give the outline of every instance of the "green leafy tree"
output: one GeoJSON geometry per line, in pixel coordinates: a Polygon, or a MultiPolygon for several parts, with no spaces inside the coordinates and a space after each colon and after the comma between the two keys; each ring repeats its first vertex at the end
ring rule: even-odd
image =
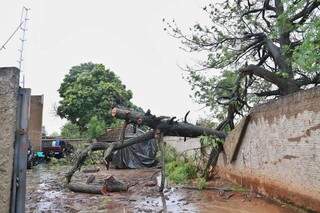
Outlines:
{"type": "Polygon", "coordinates": [[[184,32],[174,21],[166,23],[165,29],[172,36],[179,39],[186,50],[206,57],[197,64],[187,66],[188,73],[187,78],[192,86],[195,98],[199,103],[203,103],[216,112],[218,118],[232,127],[235,116],[242,115],[255,104],[261,101],[295,92],[301,89],[309,88],[316,85],[320,82],[320,72],[319,68],[320,56],[320,39],[319,0],[219,0],[202,8],[208,16],[211,24],[204,25],[198,23],[191,27],[189,32],[184,32]]]}
{"type": "Polygon", "coordinates": [[[80,129],[77,125],[70,122],[67,122],[61,129],[61,136],[64,138],[82,138],[82,133],[81,135],[80,129]]]}
{"type": "Polygon", "coordinates": [[[92,117],[87,125],[87,127],[86,134],[89,139],[94,139],[100,136],[104,133],[106,128],[106,123],[105,125],[104,121],[100,121],[97,117],[98,116],[93,116],[95,117],[92,117]]]}
{"type": "Polygon", "coordinates": [[[48,136],[51,137],[59,137],[61,135],[57,132],[53,132],[48,136]]]}
{"type": "Polygon", "coordinates": [[[126,87],[115,73],[108,69],[107,70],[103,64],[86,63],[71,68],[69,72],[65,77],[58,91],[61,98],[61,100],[57,109],[57,113],[61,118],[65,118],[70,121],[70,122],[79,126],[81,131],[85,130],[87,125],[92,118],[95,117],[100,121],[104,123],[104,125],[109,126],[116,121],[110,116],[110,111],[113,106],[129,107],[135,107],[130,101],[132,97],[132,92],[126,89],[126,87]]]}

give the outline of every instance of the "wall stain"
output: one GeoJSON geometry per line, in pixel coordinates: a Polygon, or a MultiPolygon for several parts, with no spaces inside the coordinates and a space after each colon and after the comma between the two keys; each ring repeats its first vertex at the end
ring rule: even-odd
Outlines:
{"type": "Polygon", "coordinates": [[[299,158],[299,157],[291,155],[286,155],[282,158],[285,159],[286,159],[290,160],[295,158],[299,158]]]}
{"type": "Polygon", "coordinates": [[[301,142],[302,138],[310,137],[312,131],[316,131],[316,130],[320,129],[320,124],[318,124],[316,125],[311,127],[307,129],[305,133],[302,135],[295,137],[288,138],[288,141],[291,142],[301,142]]]}
{"type": "Polygon", "coordinates": [[[316,113],[320,112],[319,108],[316,104],[312,104],[315,103],[320,102],[320,87],[316,87],[311,89],[301,91],[281,97],[275,100],[268,100],[268,102],[258,105],[253,108],[250,113],[252,116],[252,122],[257,123],[262,120],[264,120],[270,125],[277,122],[277,120],[282,119],[284,115],[284,117],[288,119],[292,117],[293,118],[297,118],[297,116],[305,111],[308,111],[316,113]]]}

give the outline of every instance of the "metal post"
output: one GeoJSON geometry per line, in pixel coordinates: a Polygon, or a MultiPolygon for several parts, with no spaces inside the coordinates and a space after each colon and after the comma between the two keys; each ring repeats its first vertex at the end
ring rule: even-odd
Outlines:
{"type": "Polygon", "coordinates": [[[159,189],[159,192],[163,192],[165,184],[165,154],[163,138],[163,134],[160,130],[156,130],[156,136],[158,144],[160,149],[161,155],[161,181],[159,189]]]}
{"type": "Polygon", "coordinates": [[[27,152],[29,145],[28,136],[27,132],[28,128],[28,124],[30,113],[30,107],[31,89],[19,89],[18,99],[17,120],[17,126],[16,137],[14,145],[14,166],[12,182],[11,207],[10,213],[25,213],[25,205],[26,183],[27,156],[27,152]]]}

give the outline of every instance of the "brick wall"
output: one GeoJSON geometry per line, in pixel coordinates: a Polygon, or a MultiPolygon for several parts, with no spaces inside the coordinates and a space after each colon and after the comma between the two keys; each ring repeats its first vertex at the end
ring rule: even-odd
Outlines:
{"type": "Polygon", "coordinates": [[[308,90],[299,92],[259,106],[255,107],[248,117],[246,126],[242,121],[226,140],[225,145],[228,160],[226,162],[221,154],[218,162],[220,174],[234,182],[244,185],[271,197],[275,197],[289,202],[293,202],[298,205],[315,210],[320,211],[320,87],[308,90]],[[233,154],[235,158],[234,162],[231,159],[233,154]]]}

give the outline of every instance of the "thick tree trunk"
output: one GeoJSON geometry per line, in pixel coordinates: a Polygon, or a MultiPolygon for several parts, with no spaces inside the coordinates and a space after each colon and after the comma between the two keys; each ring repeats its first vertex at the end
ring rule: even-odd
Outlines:
{"type": "Polygon", "coordinates": [[[184,122],[180,122],[174,121],[174,116],[173,118],[162,116],[157,117],[148,113],[145,114],[138,112],[126,110],[125,109],[113,108],[112,111],[112,116],[116,118],[125,120],[129,123],[133,123],[139,125],[145,125],[153,129],[157,129],[161,131],[165,136],[170,136],[193,137],[197,137],[203,135],[210,135],[221,139],[225,139],[226,135],[224,131],[218,131],[214,129],[201,127],[188,123],[184,122]]]}

